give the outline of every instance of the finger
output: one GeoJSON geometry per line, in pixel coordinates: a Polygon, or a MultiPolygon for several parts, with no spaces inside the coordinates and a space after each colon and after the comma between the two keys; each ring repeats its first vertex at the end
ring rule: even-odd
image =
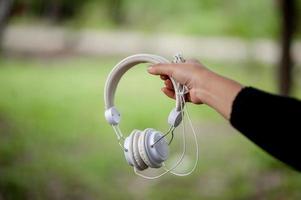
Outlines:
{"type": "Polygon", "coordinates": [[[166,75],[170,77],[171,77],[172,74],[175,69],[177,69],[179,64],[155,64],[157,65],[153,65],[149,67],[148,67],[147,71],[152,74],[155,75],[166,75]]]}
{"type": "Polygon", "coordinates": [[[171,90],[175,90],[174,89],[173,85],[170,79],[168,79],[164,81],[164,83],[166,87],[167,88],[171,90]]]}
{"type": "Polygon", "coordinates": [[[191,96],[189,94],[185,94],[185,101],[187,102],[191,102],[191,96]]]}
{"type": "Polygon", "coordinates": [[[165,75],[160,75],[160,77],[162,80],[166,80],[170,78],[169,77],[165,75]]]}
{"type": "Polygon", "coordinates": [[[175,92],[166,88],[167,87],[165,87],[161,89],[164,94],[169,97],[173,99],[175,99],[175,92]]]}
{"type": "Polygon", "coordinates": [[[187,59],[185,63],[189,63],[196,64],[194,63],[200,64],[200,61],[194,58],[190,59],[187,59]]]}

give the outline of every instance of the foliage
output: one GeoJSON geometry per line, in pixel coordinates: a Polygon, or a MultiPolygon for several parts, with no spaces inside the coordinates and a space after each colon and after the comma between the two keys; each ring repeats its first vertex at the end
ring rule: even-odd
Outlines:
{"type": "Polygon", "coordinates": [[[36,21],[37,18],[52,19],[69,25],[87,28],[112,29],[135,30],[140,30],[148,32],[168,32],[186,34],[192,34],[212,36],[213,35],[223,35],[236,36],[248,38],[257,37],[275,37],[278,33],[279,25],[278,8],[277,1],[271,0],[264,1],[258,0],[248,1],[230,0],[226,1],[212,0],[201,0],[179,1],[165,0],[161,1],[157,0],[150,1],[144,0],[89,0],[85,1],[75,0],[72,1],[68,0],[46,1],[38,0],[18,0],[17,7],[21,7],[22,12],[16,12],[14,22],[23,21],[28,17],[36,21]]]}

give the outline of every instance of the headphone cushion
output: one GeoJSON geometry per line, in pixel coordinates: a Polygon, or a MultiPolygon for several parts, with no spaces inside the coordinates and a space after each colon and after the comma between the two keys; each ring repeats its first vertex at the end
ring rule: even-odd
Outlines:
{"type": "Polygon", "coordinates": [[[133,141],[135,133],[139,130],[133,130],[129,136],[125,139],[124,148],[128,150],[124,152],[127,162],[132,166],[138,169],[141,168],[138,165],[138,164],[135,159],[133,153],[133,141]]]}
{"type": "Polygon", "coordinates": [[[154,148],[150,146],[154,143],[154,136],[155,136],[159,133],[153,129],[149,128],[144,130],[139,138],[138,143],[138,147],[139,153],[142,159],[149,167],[154,168],[158,168],[162,166],[162,161],[164,160],[158,160],[154,153],[154,150],[158,148],[152,149],[154,148]]]}
{"type": "Polygon", "coordinates": [[[130,136],[130,142],[129,140],[130,144],[129,146],[130,152],[129,151],[131,158],[133,162],[133,166],[138,169],[141,170],[142,170],[136,160],[134,156],[134,141],[135,135],[139,132],[141,131],[134,129],[136,130],[133,130],[130,136]]]}
{"type": "Polygon", "coordinates": [[[141,131],[136,131],[133,136],[133,143],[132,145],[133,149],[133,153],[134,159],[139,167],[139,168],[137,167],[138,170],[143,170],[148,168],[148,165],[144,162],[139,153],[138,145],[138,141],[141,136],[141,131]]]}
{"type": "Polygon", "coordinates": [[[148,166],[153,168],[155,167],[151,162],[149,159],[145,149],[145,138],[148,133],[147,129],[145,129],[141,134],[139,138],[138,139],[138,148],[139,154],[142,159],[147,166],[148,164],[148,166]]]}

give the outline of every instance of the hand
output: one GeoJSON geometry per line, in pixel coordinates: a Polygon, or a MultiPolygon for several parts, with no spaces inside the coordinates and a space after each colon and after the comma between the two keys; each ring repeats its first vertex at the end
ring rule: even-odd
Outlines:
{"type": "Polygon", "coordinates": [[[175,99],[175,93],[174,88],[171,81],[169,77],[173,78],[181,84],[186,86],[189,90],[189,93],[185,96],[186,100],[191,102],[195,104],[199,104],[203,103],[201,96],[197,95],[200,93],[201,86],[206,81],[201,79],[202,74],[210,71],[204,67],[199,61],[195,60],[189,60],[184,63],[178,64],[159,64],[148,67],[148,72],[154,75],[160,75],[161,79],[164,80],[165,87],[162,88],[162,92],[163,92],[169,97],[175,99]]]}
{"type": "Polygon", "coordinates": [[[232,80],[219,75],[207,69],[204,65],[199,62],[195,60],[190,60],[185,63],[173,64],[157,64],[149,67],[148,72],[154,75],[160,75],[161,79],[164,80],[165,87],[162,88],[162,90],[168,97],[175,98],[175,92],[173,86],[169,77],[171,77],[181,84],[186,86],[189,90],[189,92],[185,99],[195,104],[199,104],[203,103],[215,109],[216,110],[227,119],[229,119],[231,114],[232,108],[232,104],[235,98],[243,86],[240,84],[232,80]]]}

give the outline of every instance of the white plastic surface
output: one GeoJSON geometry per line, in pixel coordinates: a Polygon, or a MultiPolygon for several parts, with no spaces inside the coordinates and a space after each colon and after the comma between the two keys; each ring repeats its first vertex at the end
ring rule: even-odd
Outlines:
{"type": "Polygon", "coordinates": [[[175,107],[170,113],[168,117],[168,124],[173,127],[176,127],[181,123],[182,119],[182,113],[181,111],[177,111],[177,110],[175,107]]]}
{"type": "Polygon", "coordinates": [[[105,112],[105,117],[107,121],[110,125],[118,125],[121,119],[121,116],[119,112],[115,107],[112,107],[108,109],[105,112]]]}

